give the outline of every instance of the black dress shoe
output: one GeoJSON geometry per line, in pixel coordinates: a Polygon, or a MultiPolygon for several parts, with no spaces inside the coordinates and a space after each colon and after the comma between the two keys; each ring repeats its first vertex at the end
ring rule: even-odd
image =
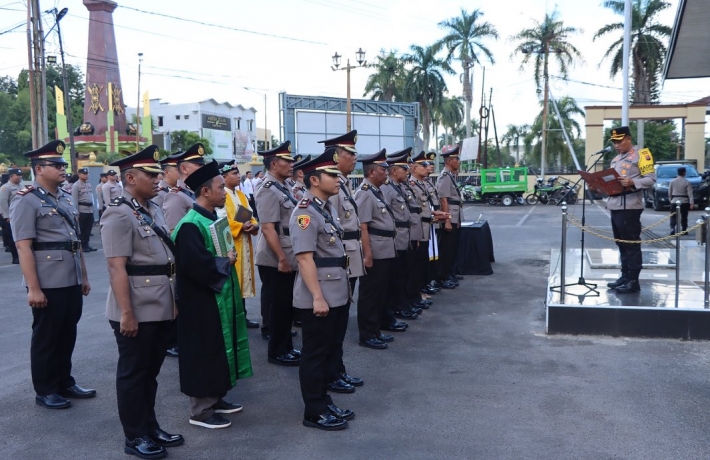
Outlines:
{"type": "Polygon", "coordinates": [[[419,301],[412,304],[411,307],[413,308],[424,309],[428,309],[431,304],[432,303],[423,299],[419,301]]]}
{"type": "Polygon", "coordinates": [[[296,337],[298,334],[298,332],[293,330],[291,332],[291,336],[294,337],[296,337]]]}
{"type": "Polygon", "coordinates": [[[12,264],[18,264],[20,263],[18,258],[13,258],[12,260],[12,264]]]}
{"type": "Polygon", "coordinates": [[[405,323],[397,322],[396,323],[388,325],[381,327],[381,329],[386,331],[393,332],[403,332],[407,330],[408,325],[405,325],[405,323]]]}
{"type": "Polygon", "coordinates": [[[269,341],[271,337],[270,334],[262,332],[262,334],[261,335],[263,340],[269,341]]]}
{"type": "Polygon", "coordinates": [[[454,278],[450,277],[446,279],[445,282],[452,284],[457,287],[459,286],[459,281],[454,278]]]}
{"type": "Polygon", "coordinates": [[[97,249],[93,247],[89,246],[87,246],[87,252],[93,252],[97,251],[97,249]]]}
{"type": "Polygon", "coordinates": [[[394,337],[390,335],[380,334],[375,338],[380,341],[384,343],[388,343],[394,341],[394,337]]]}
{"type": "Polygon", "coordinates": [[[260,327],[259,323],[256,321],[251,320],[247,319],[246,322],[246,327],[250,329],[255,329],[260,327]]]}
{"type": "Polygon", "coordinates": [[[441,288],[446,289],[454,289],[458,286],[457,285],[448,281],[444,281],[440,283],[441,288]]]}
{"type": "Polygon", "coordinates": [[[304,416],[303,422],[303,426],[316,428],[328,431],[342,430],[347,428],[347,421],[336,417],[330,413],[326,413],[316,417],[304,416]]]}
{"type": "Polygon", "coordinates": [[[624,294],[627,293],[635,293],[640,292],[640,285],[638,280],[629,280],[624,284],[616,288],[616,293],[624,294]]]}
{"type": "Polygon", "coordinates": [[[166,350],[166,356],[168,357],[177,358],[179,355],[179,351],[177,346],[175,347],[173,347],[166,350]]]}
{"type": "Polygon", "coordinates": [[[86,399],[95,397],[97,393],[95,389],[85,389],[76,384],[64,389],[58,392],[60,395],[66,398],[86,399]]]}
{"type": "Polygon", "coordinates": [[[44,396],[36,395],[36,404],[43,406],[49,409],[63,409],[71,407],[71,402],[68,400],[57,394],[52,394],[44,396]]]}
{"type": "Polygon", "coordinates": [[[338,393],[349,394],[355,392],[355,387],[341,379],[338,379],[334,381],[329,383],[328,387],[330,391],[338,393]]]}
{"type": "Polygon", "coordinates": [[[268,360],[269,363],[278,365],[287,366],[298,366],[300,363],[300,357],[296,357],[289,353],[276,357],[269,357],[268,360]]]}
{"type": "Polygon", "coordinates": [[[418,315],[408,310],[404,310],[400,311],[395,311],[393,315],[397,318],[412,320],[416,320],[418,315]]]}
{"type": "Polygon", "coordinates": [[[347,383],[353,386],[357,387],[362,386],[364,385],[364,381],[360,378],[355,377],[351,376],[345,372],[341,372],[340,374],[340,378],[347,383]]]}
{"type": "Polygon", "coordinates": [[[372,338],[365,341],[360,341],[359,344],[361,346],[373,349],[385,349],[389,346],[385,343],[375,338],[372,338]]]}
{"type": "Polygon", "coordinates": [[[422,309],[414,306],[410,306],[409,309],[409,311],[418,316],[419,315],[422,313],[422,309]]]}
{"type": "Polygon", "coordinates": [[[354,419],[355,415],[354,411],[347,409],[339,409],[336,405],[332,404],[327,406],[328,411],[334,416],[340,419],[348,421],[354,419]]]}
{"type": "Polygon", "coordinates": [[[127,454],[134,455],[144,459],[155,459],[167,457],[167,452],[164,447],[156,445],[148,435],[143,437],[130,440],[126,439],[125,443],[124,452],[127,454]]]}
{"type": "Polygon", "coordinates": [[[293,356],[298,358],[300,359],[302,354],[300,350],[292,349],[289,353],[293,356]]]}
{"type": "Polygon", "coordinates": [[[607,287],[613,289],[615,289],[620,286],[626,284],[628,280],[623,276],[612,282],[607,283],[607,287]]]}
{"type": "Polygon", "coordinates": [[[156,429],[149,434],[150,438],[156,445],[164,447],[173,447],[181,445],[184,443],[184,439],[182,435],[178,434],[172,434],[168,433],[161,429],[156,429]]]}
{"type": "Polygon", "coordinates": [[[451,277],[457,280],[463,280],[464,278],[463,276],[459,275],[452,275],[451,277]]]}

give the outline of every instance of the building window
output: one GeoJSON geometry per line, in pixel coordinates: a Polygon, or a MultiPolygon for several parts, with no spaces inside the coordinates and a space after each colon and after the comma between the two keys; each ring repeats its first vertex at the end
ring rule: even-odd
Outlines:
{"type": "Polygon", "coordinates": [[[176,115],[175,117],[177,121],[178,120],[180,119],[180,115],[176,115]]]}
{"type": "Polygon", "coordinates": [[[248,120],[248,131],[253,131],[253,124],[254,120],[248,120]]]}
{"type": "Polygon", "coordinates": [[[164,125],[163,117],[161,116],[159,116],[158,119],[158,126],[161,127],[164,125]]]}
{"type": "Polygon", "coordinates": [[[185,115],[182,117],[186,120],[189,119],[189,115],[185,115]]]}
{"type": "Polygon", "coordinates": [[[236,121],[236,128],[237,130],[241,130],[241,118],[237,118],[236,121]]]}

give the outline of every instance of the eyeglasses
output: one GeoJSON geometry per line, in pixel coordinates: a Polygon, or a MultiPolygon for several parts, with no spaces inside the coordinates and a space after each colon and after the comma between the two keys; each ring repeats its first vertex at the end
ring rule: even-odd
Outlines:
{"type": "Polygon", "coordinates": [[[47,167],[52,167],[57,169],[58,170],[65,169],[67,168],[67,164],[59,163],[45,163],[47,164],[43,164],[40,166],[47,167]]]}

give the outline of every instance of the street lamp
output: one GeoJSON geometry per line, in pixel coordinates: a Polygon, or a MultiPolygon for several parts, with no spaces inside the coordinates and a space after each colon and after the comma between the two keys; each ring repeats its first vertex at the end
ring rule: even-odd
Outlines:
{"type": "Polygon", "coordinates": [[[141,65],[143,58],[143,53],[138,53],[139,60],[138,71],[138,100],[136,112],[136,153],[140,151],[139,143],[140,139],[140,99],[141,101],[140,94],[140,87],[141,69],[141,65]]]}
{"type": "Polygon", "coordinates": [[[59,12],[56,8],[52,10],[55,16],[55,23],[57,30],[59,40],[61,60],[62,62],[62,73],[65,105],[70,143],[70,157],[72,172],[76,172],[77,168],[77,152],[75,151],[74,134],[72,119],[70,94],[69,92],[67,75],[66,74],[65,57],[61,32],[60,23],[61,19],[68,13],[68,8],[64,8],[59,12]]]}
{"type": "Polygon", "coordinates": [[[356,60],[359,64],[356,66],[351,66],[348,58],[346,67],[340,68],[340,60],[342,56],[336,52],[332,57],[333,62],[332,71],[343,70],[347,71],[347,88],[346,111],[346,127],[348,132],[351,131],[351,106],[350,83],[350,70],[360,67],[366,67],[367,63],[365,59],[365,53],[367,53],[360,48],[356,52],[356,60]]]}

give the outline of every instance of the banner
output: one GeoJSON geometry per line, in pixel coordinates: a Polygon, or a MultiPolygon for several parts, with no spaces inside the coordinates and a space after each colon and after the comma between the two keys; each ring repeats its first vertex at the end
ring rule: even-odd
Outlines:
{"type": "Polygon", "coordinates": [[[473,137],[464,139],[462,144],[460,157],[462,161],[478,161],[478,149],[479,139],[478,135],[473,137]]]}

